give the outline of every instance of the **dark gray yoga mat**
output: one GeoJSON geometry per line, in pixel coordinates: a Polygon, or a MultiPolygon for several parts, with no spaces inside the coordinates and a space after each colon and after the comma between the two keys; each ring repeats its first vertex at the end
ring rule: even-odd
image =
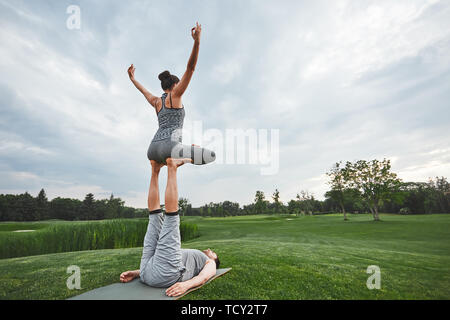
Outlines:
{"type": "MultiPolygon", "coordinates": [[[[138,279],[134,279],[133,281],[126,283],[117,283],[95,289],[70,298],[67,300],[176,300],[203,286],[196,287],[189,290],[183,295],[176,297],[170,297],[165,294],[166,288],[161,288],[151,287],[143,283],[138,279]]],[[[223,269],[218,269],[215,276],[209,279],[204,285],[223,275],[231,270],[231,268],[227,268],[223,269]]]]}

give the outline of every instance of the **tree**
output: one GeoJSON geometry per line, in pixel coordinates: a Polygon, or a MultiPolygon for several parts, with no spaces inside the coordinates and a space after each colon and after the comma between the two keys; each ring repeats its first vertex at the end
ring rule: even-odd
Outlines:
{"type": "Polygon", "coordinates": [[[267,201],[265,200],[265,196],[263,191],[256,191],[255,198],[254,202],[255,206],[256,213],[265,213],[266,211],[267,205],[267,201]]]}
{"type": "Polygon", "coordinates": [[[80,200],[76,199],[62,198],[58,197],[53,199],[50,203],[49,210],[49,214],[50,218],[56,219],[69,220],[79,220],[81,208],[83,203],[80,200]]]}
{"type": "Polygon", "coordinates": [[[300,211],[304,212],[306,214],[312,215],[314,210],[316,200],[314,199],[314,195],[306,190],[301,190],[299,194],[296,195],[297,201],[298,199],[300,211]]]}
{"type": "Polygon", "coordinates": [[[288,203],[288,212],[291,214],[299,215],[300,211],[299,201],[291,199],[288,203]]]}
{"type": "Polygon", "coordinates": [[[179,210],[181,211],[183,217],[184,216],[187,210],[187,209],[190,204],[189,200],[186,198],[180,197],[178,201],[179,210]]]}
{"type": "Polygon", "coordinates": [[[275,212],[273,213],[282,213],[280,212],[283,205],[281,201],[280,203],[280,194],[278,190],[279,189],[275,189],[275,191],[272,196],[272,198],[274,202],[274,206],[275,212]]]}
{"type": "Polygon", "coordinates": [[[21,221],[34,221],[38,220],[38,218],[36,214],[36,199],[27,192],[23,194],[19,195],[18,207],[19,217],[21,217],[21,221]]]}
{"type": "Polygon", "coordinates": [[[254,203],[250,203],[252,204],[244,205],[243,206],[242,211],[244,215],[250,215],[255,213],[256,212],[255,205],[254,203]]]}
{"type": "Polygon", "coordinates": [[[229,216],[238,215],[239,213],[239,203],[233,202],[226,200],[222,203],[223,211],[225,216],[229,216]]]}
{"type": "Polygon", "coordinates": [[[360,191],[362,196],[368,204],[369,208],[373,215],[375,221],[379,221],[379,206],[385,201],[389,201],[392,199],[392,195],[400,190],[401,185],[401,181],[396,174],[390,171],[391,167],[390,160],[386,159],[379,161],[376,159],[371,161],[361,160],[354,163],[348,162],[346,164],[347,173],[350,186],[354,187],[360,191]]]}
{"type": "Polygon", "coordinates": [[[450,184],[444,176],[440,178],[436,176],[434,181],[430,177],[428,183],[430,187],[434,192],[435,203],[437,207],[436,212],[444,213],[445,212],[449,212],[450,206],[450,184]]]}
{"type": "Polygon", "coordinates": [[[88,193],[85,197],[85,198],[82,205],[82,211],[80,215],[80,219],[82,220],[86,220],[93,219],[95,216],[95,203],[94,196],[92,193],[88,193]]]}
{"type": "Polygon", "coordinates": [[[104,218],[107,219],[119,218],[120,216],[120,207],[123,206],[123,201],[121,204],[120,198],[114,198],[114,196],[112,192],[110,196],[111,197],[107,200],[106,207],[106,211],[104,214],[104,218]]]}
{"type": "Polygon", "coordinates": [[[347,167],[341,167],[342,162],[336,162],[329,172],[325,173],[330,177],[330,181],[327,182],[331,187],[331,191],[328,191],[328,196],[335,200],[340,206],[342,212],[344,216],[344,221],[348,221],[347,214],[344,204],[344,192],[348,187],[349,179],[348,171],[347,167]]]}
{"type": "Polygon", "coordinates": [[[47,219],[48,217],[48,207],[49,205],[48,200],[46,196],[45,190],[42,188],[39,193],[36,199],[36,216],[37,220],[47,219]]]}
{"type": "MultiPolygon", "coordinates": [[[[365,212],[366,205],[358,190],[354,188],[347,188],[342,191],[342,196],[343,206],[348,214],[350,212],[356,213],[365,212]]],[[[324,211],[331,211],[335,212],[342,211],[342,204],[337,201],[340,196],[336,195],[334,190],[330,190],[325,193],[325,200],[322,205],[324,206],[324,211]]],[[[367,207],[367,211],[369,210],[367,207]]]]}
{"type": "Polygon", "coordinates": [[[208,204],[206,204],[202,206],[200,212],[201,212],[201,216],[210,216],[211,214],[211,210],[208,204]]]}

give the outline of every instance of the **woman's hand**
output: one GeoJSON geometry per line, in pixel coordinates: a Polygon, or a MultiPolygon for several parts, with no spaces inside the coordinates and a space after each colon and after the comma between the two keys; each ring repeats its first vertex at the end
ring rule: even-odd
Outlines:
{"type": "Polygon", "coordinates": [[[192,28],[191,30],[191,34],[194,40],[196,41],[200,41],[201,31],[201,25],[198,24],[198,22],[196,22],[196,27],[192,28]]]}
{"type": "Polygon", "coordinates": [[[134,80],[134,76],[135,68],[132,63],[131,65],[128,69],[128,74],[130,78],[130,80],[134,80]]]}
{"type": "Polygon", "coordinates": [[[166,295],[169,296],[177,296],[181,295],[187,291],[190,287],[188,286],[186,282],[178,282],[176,283],[166,290],[166,295]]]}

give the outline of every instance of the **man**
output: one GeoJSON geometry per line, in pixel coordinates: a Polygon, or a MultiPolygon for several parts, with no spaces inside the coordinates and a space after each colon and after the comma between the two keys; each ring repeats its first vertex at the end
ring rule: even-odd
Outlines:
{"type": "MultiPolygon", "coordinates": [[[[209,279],[216,274],[216,269],[219,268],[220,262],[216,253],[209,249],[202,251],[194,249],[181,249],[181,239],[179,227],[180,223],[178,204],[178,194],[176,186],[176,176],[177,168],[185,162],[179,159],[167,158],[168,171],[173,172],[167,182],[166,199],[166,210],[165,214],[159,207],[149,212],[149,222],[144,241],[143,252],[139,270],[123,272],[120,276],[120,282],[128,282],[138,277],[145,284],[156,287],[168,287],[165,293],[169,296],[177,296],[181,295],[191,288],[204,284],[209,279]]],[[[152,161],[152,178],[157,181],[160,168],[164,165],[152,161]]],[[[152,189],[157,190],[157,184],[152,189]]],[[[149,200],[149,211],[151,202],[149,200]]]]}

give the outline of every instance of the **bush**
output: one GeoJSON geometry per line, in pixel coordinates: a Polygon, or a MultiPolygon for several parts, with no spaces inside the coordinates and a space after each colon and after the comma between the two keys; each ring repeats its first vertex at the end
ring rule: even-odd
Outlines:
{"type": "Polygon", "coordinates": [[[410,214],[411,212],[409,208],[405,207],[403,208],[401,208],[399,212],[401,214],[410,214]]]}

